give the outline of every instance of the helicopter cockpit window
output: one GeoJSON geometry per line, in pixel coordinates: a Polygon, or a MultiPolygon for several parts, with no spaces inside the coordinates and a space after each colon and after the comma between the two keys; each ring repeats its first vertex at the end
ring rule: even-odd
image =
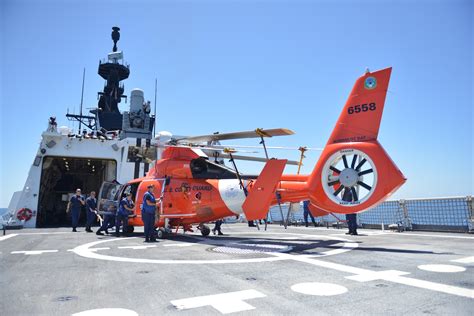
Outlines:
{"type": "Polygon", "coordinates": [[[207,170],[207,161],[203,158],[197,158],[199,159],[195,159],[190,162],[190,167],[193,174],[201,174],[206,172],[207,170]]]}
{"type": "Polygon", "coordinates": [[[216,163],[211,162],[205,158],[201,157],[196,159],[195,159],[190,162],[190,167],[193,177],[199,179],[237,179],[235,171],[224,166],[216,163]]]}
{"type": "Polygon", "coordinates": [[[131,193],[132,195],[132,200],[135,201],[135,197],[138,189],[138,187],[140,183],[134,183],[126,185],[121,195],[122,197],[122,198],[127,196],[128,193],[131,193]]]}

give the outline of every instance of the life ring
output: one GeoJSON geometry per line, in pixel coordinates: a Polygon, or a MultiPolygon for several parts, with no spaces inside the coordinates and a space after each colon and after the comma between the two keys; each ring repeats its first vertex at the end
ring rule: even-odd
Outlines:
{"type": "Polygon", "coordinates": [[[30,209],[26,208],[22,208],[17,212],[17,216],[18,220],[22,220],[27,221],[31,219],[33,215],[33,213],[30,209]]]}

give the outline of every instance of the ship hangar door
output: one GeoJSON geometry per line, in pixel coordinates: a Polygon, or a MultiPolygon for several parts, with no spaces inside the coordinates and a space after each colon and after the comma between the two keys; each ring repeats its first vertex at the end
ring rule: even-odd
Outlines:
{"type": "MultiPolygon", "coordinates": [[[[92,191],[98,193],[103,181],[112,181],[116,179],[117,171],[117,164],[115,160],[111,160],[88,158],[54,157],[48,156],[43,158],[39,197],[38,210],[37,227],[47,227],[70,226],[71,222],[70,214],[66,214],[66,210],[69,199],[75,192],[77,188],[80,188],[84,197],[92,191]]],[[[85,207],[81,209],[80,224],[84,224],[86,218],[85,207]]]]}

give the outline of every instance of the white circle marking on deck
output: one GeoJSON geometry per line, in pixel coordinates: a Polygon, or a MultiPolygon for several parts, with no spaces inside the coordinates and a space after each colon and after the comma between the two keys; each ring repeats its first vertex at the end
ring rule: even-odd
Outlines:
{"type": "Polygon", "coordinates": [[[102,309],[97,309],[89,310],[73,314],[71,315],[74,316],[139,316],[137,315],[139,314],[134,311],[128,309],[116,308],[100,308],[102,309]]]}
{"type": "MultiPolygon", "coordinates": [[[[71,251],[80,256],[93,259],[122,262],[143,263],[168,264],[224,264],[247,263],[272,262],[286,260],[291,260],[287,257],[276,257],[269,253],[270,257],[260,258],[236,259],[196,260],[185,260],[163,259],[157,259],[135,258],[112,256],[101,254],[91,249],[93,247],[99,244],[116,241],[121,241],[129,239],[142,239],[137,237],[129,237],[131,238],[110,239],[97,241],[78,246],[71,251]]],[[[308,238],[321,238],[335,240],[344,242],[343,246],[339,248],[316,254],[309,256],[314,257],[323,257],[347,252],[357,247],[358,243],[352,243],[346,239],[323,236],[300,234],[294,234],[290,233],[290,234],[308,238]]],[[[287,233],[273,233],[277,235],[289,234],[287,233]]]]}
{"type": "Polygon", "coordinates": [[[296,292],[308,295],[323,296],[330,296],[342,294],[348,291],[346,287],[339,285],[330,283],[308,282],[303,283],[299,283],[292,286],[291,285],[291,289],[296,292]]]}
{"type": "Polygon", "coordinates": [[[425,265],[419,265],[418,268],[422,270],[434,272],[449,273],[462,272],[466,270],[464,267],[457,266],[455,265],[435,264],[429,264],[425,265]]]}

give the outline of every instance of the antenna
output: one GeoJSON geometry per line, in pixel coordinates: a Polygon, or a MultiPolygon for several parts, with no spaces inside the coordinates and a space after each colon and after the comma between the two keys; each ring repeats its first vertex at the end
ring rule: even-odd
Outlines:
{"type": "MultiPolygon", "coordinates": [[[[154,117],[155,115],[154,124],[153,133],[156,134],[156,123],[157,119],[156,112],[157,93],[157,78],[155,78],[155,90],[154,107],[154,117]]],[[[156,135],[152,135],[153,137],[156,135]]]]}
{"type": "MultiPolygon", "coordinates": [[[[83,98],[84,90],[85,74],[85,68],[84,66],[83,73],[82,88],[81,95],[80,112],[80,116],[82,117],[83,98]]],[[[81,124],[79,121],[79,135],[81,135],[81,124]]]]}

